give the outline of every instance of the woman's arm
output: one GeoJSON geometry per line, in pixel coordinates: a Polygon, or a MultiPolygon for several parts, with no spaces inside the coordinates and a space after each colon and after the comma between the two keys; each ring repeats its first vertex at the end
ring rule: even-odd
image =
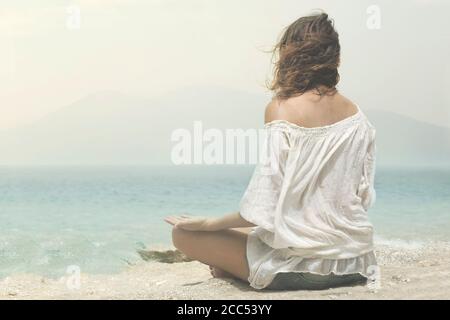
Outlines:
{"type": "Polygon", "coordinates": [[[254,227],[255,225],[242,218],[239,212],[228,214],[221,217],[215,218],[194,217],[185,215],[179,216],[170,216],[163,219],[170,224],[179,228],[191,231],[215,231],[233,228],[254,227]]]}

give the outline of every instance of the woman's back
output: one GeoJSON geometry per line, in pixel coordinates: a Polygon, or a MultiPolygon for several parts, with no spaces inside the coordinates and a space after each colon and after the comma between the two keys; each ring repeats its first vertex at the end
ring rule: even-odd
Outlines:
{"type": "Polygon", "coordinates": [[[266,111],[267,159],[259,164],[241,201],[240,210],[242,217],[258,226],[249,238],[255,264],[264,263],[259,260],[271,251],[270,255],[279,255],[285,257],[275,263],[272,257],[270,269],[260,269],[261,274],[251,276],[255,286],[266,286],[269,280],[262,278],[264,273],[273,275],[279,270],[299,271],[325,274],[323,270],[339,274],[344,274],[348,265],[359,265],[357,272],[367,274],[368,267],[376,263],[373,253],[373,228],[366,213],[375,200],[374,180],[375,162],[375,129],[360,108],[341,95],[318,102],[311,102],[305,97],[280,103],[272,102],[266,111]],[[321,112],[328,112],[328,116],[320,117],[321,112]]]}
{"type": "Polygon", "coordinates": [[[319,127],[333,124],[353,115],[358,112],[358,107],[352,102],[338,92],[332,95],[319,96],[311,91],[307,93],[281,101],[275,98],[266,108],[265,119],[265,123],[277,120],[285,120],[302,127],[319,127]]]}

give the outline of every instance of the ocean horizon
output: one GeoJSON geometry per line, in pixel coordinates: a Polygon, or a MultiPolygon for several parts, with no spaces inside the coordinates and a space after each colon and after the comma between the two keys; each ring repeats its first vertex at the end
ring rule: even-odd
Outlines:
{"type": "MultiPolygon", "coordinates": [[[[85,273],[118,273],[129,265],[142,261],[136,251],[149,247],[170,247],[170,226],[163,221],[163,216],[182,213],[217,216],[238,210],[238,204],[253,172],[254,166],[55,166],[25,167],[1,166],[0,171],[0,221],[0,278],[20,273],[32,273],[52,277],[64,276],[68,266],[76,265],[85,273]]],[[[369,211],[370,219],[374,225],[376,243],[400,246],[425,245],[429,242],[450,240],[450,167],[377,167],[375,186],[377,193],[376,203],[369,211]]]]}

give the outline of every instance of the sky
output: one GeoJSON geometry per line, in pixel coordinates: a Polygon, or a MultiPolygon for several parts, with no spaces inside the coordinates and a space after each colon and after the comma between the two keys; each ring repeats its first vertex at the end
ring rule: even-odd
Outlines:
{"type": "Polygon", "coordinates": [[[320,8],[326,11],[335,21],[342,45],[341,91],[365,108],[377,108],[389,110],[438,125],[450,126],[450,24],[447,14],[450,4],[444,0],[423,0],[375,1],[355,0],[329,1],[275,0],[269,1],[247,0],[96,0],[50,1],[1,0],[0,8],[0,129],[9,129],[33,122],[90,94],[101,91],[117,91],[134,96],[152,98],[182,87],[212,85],[255,93],[268,94],[265,84],[271,73],[270,55],[266,51],[272,48],[284,27],[299,17],[320,8]]]}

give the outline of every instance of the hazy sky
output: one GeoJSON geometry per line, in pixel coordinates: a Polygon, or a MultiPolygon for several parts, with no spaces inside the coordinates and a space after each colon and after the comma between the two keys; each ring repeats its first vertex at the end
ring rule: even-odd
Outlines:
{"type": "Polygon", "coordinates": [[[342,43],[341,90],[365,108],[379,108],[391,110],[436,124],[450,125],[450,23],[447,16],[450,6],[446,0],[360,1],[245,0],[92,0],[64,1],[44,0],[38,1],[1,0],[0,8],[0,128],[11,128],[37,119],[50,112],[97,91],[112,90],[142,97],[153,97],[184,86],[215,85],[253,92],[265,92],[264,84],[270,73],[270,55],[262,51],[271,48],[283,28],[298,17],[318,8],[324,9],[335,19],[342,43]],[[369,29],[366,22],[380,9],[380,29],[369,29]],[[81,10],[79,24],[77,10],[81,10]]]}

